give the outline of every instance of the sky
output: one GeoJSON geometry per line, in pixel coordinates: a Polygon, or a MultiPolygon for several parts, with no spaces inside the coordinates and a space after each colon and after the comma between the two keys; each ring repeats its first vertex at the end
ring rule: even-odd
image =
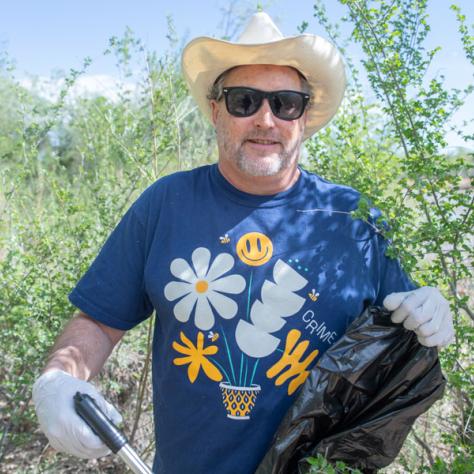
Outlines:
{"type": "MultiPolygon", "coordinates": [[[[86,75],[100,77],[106,82],[106,78],[118,74],[112,57],[102,55],[112,36],[121,36],[128,26],[151,49],[159,54],[167,50],[167,15],[173,19],[177,36],[184,42],[196,36],[222,36],[225,31],[224,12],[232,2],[224,0],[157,0],[153,1],[137,0],[81,0],[77,1],[61,0],[0,0],[0,51],[6,51],[10,59],[14,60],[16,77],[20,79],[31,76],[50,77],[57,72],[80,68],[85,57],[92,57],[92,63],[86,75]]],[[[431,32],[428,38],[427,47],[441,46],[442,50],[436,57],[430,69],[430,74],[444,74],[448,86],[461,88],[473,82],[473,67],[466,61],[460,42],[454,13],[449,10],[450,0],[429,0],[429,6],[431,32]]],[[[313,15],[313,2],[306,0],[274,0],[269,2],[243,1],[233,2],[235,13],[256,9],[257,3],[262,4],[285,36],[298,34],[297,28],[303,20],[308,21],[309,26],[306,32],[328,37],[313,15]]],[[[345,8],[333,0],[326,0],[329,18],[336,22],[345,12],[345,8]]],[[[474,0],[458,0],[457,3],[467,17],[469,25],[474,23],[474,0]]],[[[474,107],[474,98],[456,116],[458,121],[471,118],[474,107]]],[[[360,58],[360,52],[355,48],[349,50],[354,59],[360,58]]],[[[452,136],[449,141],[451,146],[462,145],[452,136]]]]}

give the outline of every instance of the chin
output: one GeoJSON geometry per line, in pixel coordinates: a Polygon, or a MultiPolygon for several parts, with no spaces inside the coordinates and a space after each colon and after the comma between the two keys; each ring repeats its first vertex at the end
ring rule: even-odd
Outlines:
{"type": "Polygon", "coordinates": [[[289,167],[290,163],[289,161],[279,156],[269,157],[262,157],[252,158],[244,156],[240,156],[238,162],[239,169],[246,174],[252,176],[274,176],[284,169],[289,167]]]}

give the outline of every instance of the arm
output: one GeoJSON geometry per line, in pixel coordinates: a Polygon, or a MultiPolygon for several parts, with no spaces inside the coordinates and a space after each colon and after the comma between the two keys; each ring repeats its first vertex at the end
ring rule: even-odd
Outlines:
{"type": "Polygon", "coordinates": [[[92,319],[84,313],[80,312],[66,326],[62,333],[55,342],[44,371],[45,372],[55,369],[62,370],[77,378],[84,380],[89,380],[97,375],[101,369],[115,346],[123,336],[125,332],[102,324],[92,319]]]}
{"type": "Polygon", "coordinates": [[[83,458],[96,458],[108,454],[109,450],[74,411],[73,398],[76,392],[87,393],[93,398],[105,414],[116,424],[121,421],[121,416],[113,406],[105,400],[93,385],[86,381],[98,374],[117,342],[122,338],[125,331],[117,330],[97,322],[83,313],[79,313],[66,326],[54,345],[47,364],[42,375],[38,378],[33,387],[33,399],[40,427],[55,449],[83,458]]]}

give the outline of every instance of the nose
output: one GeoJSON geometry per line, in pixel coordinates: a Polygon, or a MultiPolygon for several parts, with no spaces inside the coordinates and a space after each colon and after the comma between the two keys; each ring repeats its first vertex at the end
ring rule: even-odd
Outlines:
{"type": "Polygon", "coordinates": [[[265,98],[261,106],[258,111],[254,115],[254,122],[256,127],[267,129],[275,127],[275,118],[271,109],[269,102],[267,98],[265,98]]]}

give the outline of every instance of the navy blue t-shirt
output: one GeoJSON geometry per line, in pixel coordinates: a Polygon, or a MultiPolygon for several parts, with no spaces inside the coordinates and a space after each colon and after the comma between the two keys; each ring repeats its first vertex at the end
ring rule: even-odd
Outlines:
{"type": "Polygon", "coordinates": [[[287,191],[271,196],[256,196],[239,191],[224,179],[216,164],[168,176],[151,185],[131,207],[106,242],[96,259],[70,295],[70,301],[88,315],[111,327],[128,330],[148,318],[155,308],[156,314],[153,347],[153,397],[156,439],[155,473],[253,473],[264,455],[281,420],[316,361],[343,333],[352,320],[369,304],[381,304],[386,294],[416,288],[396,261],[385,256],[386,243],[373,224],[353,219],[349,213],[357,207],[359,194],[351,188],[331,183],[303,170],[296,184],[287,191]]]}

